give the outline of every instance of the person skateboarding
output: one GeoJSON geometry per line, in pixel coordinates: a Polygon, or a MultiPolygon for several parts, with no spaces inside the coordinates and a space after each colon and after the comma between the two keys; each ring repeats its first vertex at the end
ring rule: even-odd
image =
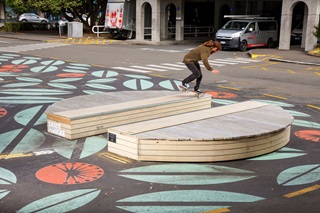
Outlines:
{"type": "Polygon", "coordinates": [[[196,79],[196,84],[194,87],[194,91],[199,93],[203,93],[199,90],[202,78],[202,74],[199,62],[201,60],[208,71],[209,71],[213,74],[218,74],[221,72],[218,70],[216,70],[212,68],[208,62],[208,59],[210,55],[219,51],[222,49],[221,44],[217,41],[209,40],[198,47],[192,50],[187,54],[183,57],[183,62],[186,66],[191,72],[193,74],[191,74],[182,81],[182,85],[180,85],[180,89],[187,90],[189,87],[189,83],[196,79]]]}

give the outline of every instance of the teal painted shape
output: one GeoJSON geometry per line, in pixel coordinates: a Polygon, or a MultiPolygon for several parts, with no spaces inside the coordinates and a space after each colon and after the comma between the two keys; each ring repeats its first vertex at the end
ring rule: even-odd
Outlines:
{"type": "Polygon", "coordinates": [[[48,83],[49,86],[57,88],[66,89],[74,89],[72,90],[77,89],[77,87],[69,84],[61,83],[48,83]]]}
{"type": "Polygon", "coordinates": [[[35,95],[36,97],[44,95],[64,95],[73,93],[69,91],[68,91],[52,89],[6,89],[4,90],[0,90],[1,95],[2,94],[15,95],[20,95],[18,96],[24,95],[28,95],[25,97],[31,98],[35,95]]]}
{"type": "Polygon", "coordinates": [[[0,81],[3,81],[5,79],[1,78],[0,77],[0,81]]]}
{"type": "Polygon", "coordinates": [[[78,81],[83,79],[81,78],[63,78],[59,79],[56,79],[49,82],[52,83],[60,83],[69,82],[73,82],[78,81]]]}
{"type": "Polygon", "coordinates": [[[119,75],[119,73],[115,71],[107,71],[107,74],[106,72],[105,77],[108,77],[106,78],[110,77],[114,77],[119,75]]]}
{"type": "Polygon", "coordinates": [[[26,77],[17,77],[16,79],[21,81],[32,82],[37,82],[39,83],[44,82],[40,79],[27,77],[26,77]]]}
{"type": "Polygon", "coordinates": [[[83,90],[84,93],[89,94],[97,94],[106,93],[102,91],[88,90],[83,90]]]}
{"type": "Polygon", "coordinates": [[[147,213],[171,213],[175,212],[186,213],[193,213],[208,212],[224,208],[228,208],[231,206],[115,206],[118,208],[122,209],[126,211],[132,212],[147,213]]]}
{"type": "Polygon", "coordinates": [[[92,136],[94,137],[90,137],[86,138],[82,151],[80,157],[80,159],[90,156],[94,154],[95,154],[103,149],[107,146],[107,142],[108,143],[106,138],[102,136],[92,136]]]}
{"type": "Polygon", "coordinates": [[[0,200],[10,193],[10,191],[6,190],[0,190],[0,200]]]}
{"type": "Polygon", "coordinates": [[[74,69],[85,70],[89,70],[89,68],[87,67],[73,66],[67,66],[68,69],[74,69]]]}
{"type": "Polygon", "coordinates": [[[34,129],[30,129],[27,133],[13,150],[12,150],[11,154],[17,154],[31,152],[38,148],[39,147],[44,143],[46,138],[44,134],[43,133],[39,131],[34,129]]]}
{"type": "Polygon", "coordinates": [[[5,148],[13,141],[22,130],[23,129],[15,129],[17,130],[13,130],[5,133],[0,134],[0,139],[1,143],[0,144],[0,153],[2,153],[5,148]]]}
{"type": "Polygon", "coordinates": [[[313,122],[302,120],[297,120],[295,119],[292,124],[296,126],[304,127],[313,128],[320,129],[320,124],[315,122],[313,122]]]}
{"type": "Polygon", "coordinates": [[[141,80],[140,79],[141,88],[142,90],[146,90],[154,86],[154,85],[151,81],[141,80]]]}
{"type": "Polygon", "coordinates": [[[59,69],[57,68],[59,67],[53,66],[48,66],[50,67],[46,66],[38,66],[30,69],[32,72],[41,73],[53,72],[59,69]]]}
{"type": "Polygon", "coordinates": [[[7,77],[19,76],[17,75],[19,74],[10,73],[0,72],[0,76],[7,77]]]}
{"type": "Polygon", "coordinates": [[[4,168],[0,167],[0,184],[9,185],[15,184],[17,181],[17,179],[14,173],[4,168]]]}
{"type": "Polygon", "coordinates": [[[73,69],[61,69],[65,72],[76,73],[86,73],[86,71],[73,69]]]}
{"type": "Polygon", "coordinates": [[[274,105],[282,107],[294,107],[294,105],[282,102],[276,101],[265,100],[259,99],[251,99],[251,101],[253,101],[265,103],[274,105]]]}
{"type": "Polygon", "coordinates": [[[279,185],[287,186],[298,185],[307,184],[319,181],[320,179],[320,164],[313,164],[309,165],[303,165],[290,168],[285,170],[278,175],[277,180],[277,181],[279,185]]]}
{"type": "Polygon", "coordinates": [[[35,107],[29,108],[19,112],[14,116],[14,120],[18,123],[25,126],[30,122],[39,111],[42,107],[43,106],[37,106],[35,107]]]}
{"type": "Polygon", "coordinates": [[[99,79],[89,80],[88,83],[108,83],[113,82],[117,80],[116,78],[102,78],[104,79],[99,79]]]}
{"type": "Polygon", "coordinates": [[[96,77],[103,77],[103,76],[105,72],[104,70],[100,71],[95,71],[90,74],[96,77]]]}
{"type": "Polygon", "coordinates": [[[303,152],[303,150],[296,149],[287,147],[284,147],[278,150],[279,151],[284,151],[297,152],[303,152]]]}
{"type": "Polygon", "coordinates": [[[39,83],[14,83],[12,84],[8,84],[1,86],[4,88],[9,88],[24,87],[35,86],[41,84],[39,83]]]}
{"type": "Polygon", "coordinates": [[[175,90],[175,89],[172,84],[170,80],[165,80],[167,81],[163,81],[158,84],[163,88],[170,90],[175,90]]]}
{"type": "Polygon", "coordinates": [[[284,147],[275,152],[260,156],[248,159],[246,160],[258,161],[275,160],[285,159],[298,157],[308,154],[306,153],[305,153],[301,150],[284,147]]]}
{"type": "Polygon", "coordinates": [[[311,117],[311,115],[304,113],[292,110],[284,110],[286,111],[290,114],[295,117],[311,117]]]}
{"type": "Polygon", "coordinates": [[[91,65],[87,64],[71,63],[70,64],[70,65],[80,67],[91,67],[91,65]]]}
{"type": "Polygon", "coordinates": [[[136,79],[132,79],[132,80],[125,81],[123,84],[124,86],[128,88],[133,90],[137,90],[137,80],[136,79]]]}
{"type": "Polygon", "coordinates": [[[228,105],[238,103],[237,101],[228,100],[220,99],[212,99],[211,101],[214,103],[224,105],[228,105]]]}
{"type": "Polygon", "coordinates": [[[171,184],[180,185],[203,185],[236,182],[249,179],[256,177],[253,172],[245,170],[229,167],[208,165],[186,164],[165,164],[161,165],[153,165],[134,168],[120,171],[119,173],[144,173],[142,174],[122,174],[118,176],[120,176],[141,181],[149,182],[154,183],[171,184]],[[178,175],[175,173],[188,173],[188,175],[178,175]],[[202,173],[212,173],[212,175],[203,175],[202,173]],[[162,173],[160,174],[151,174],[153,173],[162,173]],[[194,174],[189,174],[191,173],[196,173],[194,174]],[[201,173],[201,174],[195,174],[197,173],[201,173]]]}
{"type": "Polygon", "coordinates": [[[55,152],[64,157],[68,159],[70,159],[73,153],[76,146],[77,140],[60,140],[55,142],[54,142],[52,146],[55,151],[55,152]]]}
{"type": "Polygon", "coordinates": [[[22,58],[25,58],[23,59],[36,60],[40,60],[43,58],[37,57],[27,56],[22,58]]]}
{"type": "Polygon", "coordinates": [[[6,54],[2,54],[2,56],[0,56],[1,57],[12,59],[16,57],[21,57],[21,55],[9,53],[4,53],[6,54]]]}
{"type": "Polygon", "coordinates": [[[4,97],[0,99],[0,103],[11,104],[40,104],[53,103],[61,100],[61,98],[45,97],[26,96],[15,96],[13,97],[4,97]]]}
{"type": "Polygon", "coordinates": [[[29,65],[37,63],[37,60],[33,60],[23,59],[18,59],[20,60],[15,60],[11,62],[12,64],[19,65],[19,64],[24,65],[29,65]]]}
{"type": "Polygon", "coordinates": [[[56,194],[45,197],[33,202],[22,208],[17,212],[19,213],[32,212],[47,212],[45,213],[60,212],[58,213],[68,212],[74,210],[83,206],[95,199],[99,194],[101,190],[97,189],[80,189],[82,190],[77,190],[66,192],[56,194]]]}
{"type": "Polygon", "coordinates": [[[140,75],[125,75],[126,77],[138,79],[151,79],[151,77],[140,75]]]}
{"type": "Polygon", "coordinates": [[[42,61],[41,64],[45,65],[49,66],[48,65],[52,66],[56,66],[60,65],[65,64],[65,62],[61,60],[49,60],[45,61],[42,61]]]}
{"type": "Polygon", "coordinates": [[[86,86],[98,89],[109,90],[116,90],[116,88],[112,86],[102,84],[94,83],[90,83],[86,84],[86,86]]]}
{"type": "Polygon", "coordinates": [[[159,85],[163,88],[170,90],[174,90],[172,91],[176,90],[177,86],[179,89],[179,85],[181,85],[181,81],[173,80],[174,81],[168,80],[166,80],[159,83],[159,85]]]}
{"type": "Polygon", "coordinates": [[[141,181],[153,183],[169,184],[176,185],[205,185],[216,184],[229,183],[236,182],[249,179],[256,177],[256,176],[240,174],[236,174],[214,175],[161,175],[153,175],[146,174],[142,175],[118,175],[127,178],[136,180],[141,181]]]}
{"type": "Polygon", "coordinates": [[[203,203],[208,202],[233,202],[231,203],[237,202],[241,203],[242,202],[254,202],[259,201],[264,199],[264,198],[256,196],[239,193],[221,191],[211,190],[176,190],[174,191],[167,191],[157,192],[139,195],[119,200],[116,202],[158,202],[156,203],[163,202],[199,202],[203,203]]]}
{"type": "Polygon", "coordinates": [[[172,163],[174,164],[168,164],[154,165],[138,167],[130,169],[120,171],[120,173],[126,172],[135,173],[160,173],[158,172],[165,173],[180,173],[178,172],[186,173],[184,172],[193,173],[238,173],[253,174],[254,172],[249,171],[236,168],[221,166],[208,165],[204,164],[205,165],[197,164],[186,164],[182,163],[180,164],[176,164],[172,163]]]}

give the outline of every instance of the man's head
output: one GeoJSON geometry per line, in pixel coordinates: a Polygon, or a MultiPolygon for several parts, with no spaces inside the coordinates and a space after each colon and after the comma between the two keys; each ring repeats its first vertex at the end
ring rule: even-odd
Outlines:
{"type": "Polygon", "coordinates": [[[211,54],[221,50],[222,48],[221,44],[217,41],[215,41],[209,40],[212,41],[211,52],[211,54]]]}

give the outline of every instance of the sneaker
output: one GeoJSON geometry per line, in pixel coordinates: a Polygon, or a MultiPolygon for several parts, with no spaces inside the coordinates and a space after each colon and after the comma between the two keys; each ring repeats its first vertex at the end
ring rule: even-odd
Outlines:
{"type": "Polygon", "coordinates": [[[198,89],[199,90],[194,90],[194,92],[196,92],[200,94],[204,94],[204,92],[202,92],[202,91],[198,89]]]}
{"type": "Polygon", "coordinates": [[[182,81],[182,85],[180,85],[180,88],[187,89],[189,88],[189,84],[187,84],[183,82],[182,81]]]}

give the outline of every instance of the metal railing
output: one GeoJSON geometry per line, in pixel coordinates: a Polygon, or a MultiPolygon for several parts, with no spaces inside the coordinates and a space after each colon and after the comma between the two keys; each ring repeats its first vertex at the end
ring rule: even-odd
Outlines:
{"type": "MultiPolygon", "coordinates": [[[[211,36],[214,34],[214,28],[210,26],[199,26],[188,25],[184,26],[184,36],[191,36],[195,37],[206,36],[210,37],[211,36]]],[[[96,25],[92,27],[92,32],[98,35],[96,36],[99,37],[99,35],[105,33],[109,33],[109,32],[104,30],[106,26],[102,25],[96,25]]],[[[175,26],[170,26],[172,27],[168,27],[168,34],[170,37],[174,36],[176,32],[175,33],[176,29],[175,26]]],[[[144,30],[144,36],[151,36],[152,27],[145,27],[144,30]]]]}

